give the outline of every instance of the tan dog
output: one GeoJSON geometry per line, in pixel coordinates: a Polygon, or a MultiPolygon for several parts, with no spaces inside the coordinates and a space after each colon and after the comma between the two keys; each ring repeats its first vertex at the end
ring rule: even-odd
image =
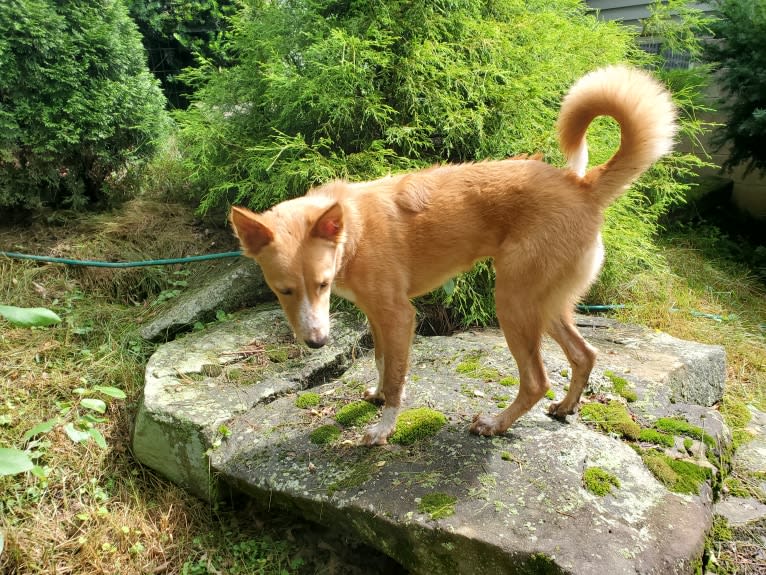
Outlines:
{"type": "Polygon", "coordinates": [[[563,102],[558,123],[559,141],[570,167],[563,170],[531,158],[440,166],[363,183],[334,182],[309,191],[304,197],[286,201],[261,214],[234,207],[230,218],[245,254],[258,262],[270,287],[275,292],[297,337],[311,347],[321,347],[328,340],[330,291],[352,301],[367,315],[372,330],[379,383],[365,394],[367,399],[385,401],[381,419],[366,430],[364,444],[385,444],[394,427],[403,393],[416,312],[409,300],[434,289],[480,260],[493,258],[496,275],[496,314],[521,375],[519,393],[511,405],[497,416],[476,415],[469,431],[486,436],[502,434],[543,396],[550,386],[541,356],[541,338],[546,331],[563,349],[572,367],[572,381],[563,401],[550,405],[549,414],[561,418],[574,413],[596,358],[596,351],[579,335],[572,318],[574,305],[598,275],[604,252],[599,232],[605,208],[660,157],[670,151],[676,129],[674,107],[667,91],[646,73],[616,65],[590,73],[577,82],[563,102]],[[621,145],[610,161],[587,171],[586,128],[599,115],[613,116],[621,127],[621,145]]]}

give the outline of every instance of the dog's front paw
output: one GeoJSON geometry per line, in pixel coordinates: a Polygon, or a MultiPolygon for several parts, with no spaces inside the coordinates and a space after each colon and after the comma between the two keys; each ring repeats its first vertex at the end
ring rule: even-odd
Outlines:
{"type": "Polygon", "coordinates": [[[485,436],[494,436],[497,432],[497,428],[495,418],[491,416],[482,414],[477,414],[474,418],[469,430],[473,434],[485,436]]]}
{"type": "Polygon", "coordinates": [[[380,421],[368,427],[362,441],[363,445],[370,446],[387,444],[388,437],[393,433],[399,409],[398,407],[383,407],[382,414],[380,421]]]}
{"type": "Polygon", "coordinates": [[[393,433],[393,426],[384,425],[384,422],[380,422],[373,425],[368,428],[362,440],[363,445],[369,446],[382,445],[387,444],[388,437],[393,433]]]}
{"type": "Polygon", "coordinates": [[[383,393],[379,389],[376,385],[375,387],[370,387],[366,389],[363,394],[363,398],[364,400],[377,405],[382,405],[385,401],[385,397],[383,393]]]}
{"type": "Polygon", "coordinates": [[[557,419],[564,420],[569,415],[575,413],[576,409],[576,403],[574,406],[570,406],[566,405],[564,401],[560,402],[555,402],[550,404],[548,408],[548,415],[557,419]]]}

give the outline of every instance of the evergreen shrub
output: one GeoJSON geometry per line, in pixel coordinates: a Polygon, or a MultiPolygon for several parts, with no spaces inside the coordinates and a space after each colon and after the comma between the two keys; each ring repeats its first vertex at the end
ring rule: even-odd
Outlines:
{"type": "MultiPolygon", "coordinates": [[[[281,2],[245,0],[232,21],[230,50],[237,64],[227,68],[197,67],[187,79],[197,87],[190,108],[176,115],[180,126],[179,145],[202,212],[218,213],[221,220],[230,204],[243,204],[259,211],[333,178],[364,180],[444,162],[460,162],[542,152],[548,162],[563,165],[554,128],[561,99],[576,79],[599,66],[626,61],[651,66],[651,57],[637,48],[632,31],[615,23],[598,21],[579,0],[440,0],[436,2],[296,0],[281,2]]],[[[680,200],[688,185],[679,181],[697,161],[693,156],[677,154],[659,164],[609,210],[605,232],[608,256],[600,297],[608,297],[629,273],[659,264],[652,237],[667,206],[680,200]]],[[[487,261],[419,302],[439,319],[435,331],[494,321],[493,270],[487,261]]],[[[588,134],[593,165],[607,160],[619,145],[619,133],[613,121],[597,121],[588,134]]],[[[682,83],[678,103],[691,101],[695,92],[682,83]]],[[[696,130],[692,114],[683,117],[685,129],[696,130]]]]}
{"type": "Polygon", "coordinates": [[[147,69],[139,35],[122,2],[109,0],[53,2],[49,0],[6,0],[0,4],[0,208],[37,208],[44,205],[80,208],[91,202],[108,200],[113,189],[103,184],[119,178],[129,164],[149,155],[163,125],[164,99],[156,82],[147,69]]]}

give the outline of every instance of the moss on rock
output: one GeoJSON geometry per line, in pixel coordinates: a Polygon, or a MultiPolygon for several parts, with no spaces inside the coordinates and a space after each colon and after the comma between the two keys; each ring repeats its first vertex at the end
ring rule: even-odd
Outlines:
{"type": "Polygon", "coordinates": [[[346,405],[337,411],[335,417],[336,421],[342,425],[347,426],[354,426],[363,425],[373,420],[377,412],[377,407],[368,401],[360,400],[346,405]]]}
{"type": "Polygon", "coordinates": [[[295,404],[297,408],[306,409],[312,407],[318,406],[321,402],[321,398],[319,394],[314,392],[307,392],[299,395],[296,399],[295,404]]]}
{"type": "Polygon", "coordinates": [[[711,477],[712,473],[709,468],[702,467],[691,462],[682,460],[677,460],[655,450],[641,451],[641,457],[648,468],[655,476],[661,482],[670,490],[678,493],[691,494],[698,494],[700,485],[711,477]]]}
{"type": "Polygon", "coordinates": [[[642,442],[651,443],[667,447],[673,447],[674,443],[674,436],[660,432],[655,429],[645,428],[640,430],[638,440],[642,442]]]}
{"type": "Polygon", "coordinates": [[[582,419],[593,424],[598,428],[608,433],[614,433],[628,439],[633,440],[638,439],[641,431],[640,425],[633,420],[626,407],[618,401],[611,401],[607,404],[594,402],[586,404],[581,408],[580,412],[582,419]]]}
{"type": "Polygon", "coordinates": [[[675,435],[684,435],[702,441],[708,446],[712,448],[716,447],[716,442],[714,438],[708,434],[700,427],[692,424],[681,418],[674,417],[672,418],[660,418],[654,423],[654,427],[659,430],[675,435]]]}
{"type": "Polygon", "coordinates": [[[495,369],[485,367],[480,364],[481,353],[474,353],[465,358],[462,362],[457,365],[456,371],[469,377],[486,381],[497,381],[501,379],[499,372],[495,369]]]}
{"type": "Polygon", "coordinates": [[[599,467],[589,467],[584,470],[582,478],[583,486],[590,492],[598,496],[605,496],[611,492],[612,487],[620,488],[620,481],[616,476],[599,467]]]}
{"type": "Polygon", "coordinates": [[[399,415],[394,432],[390,438],[389,442],[404,445],[410,445],[418,441],[435,435],[447,422],[447,418],[440,412],[427,408],[415,408],[403,412],[399,415]]]}
{"type": "Polygon", "coordinates": [[[624,378],[617,375],[613,372],[608,370],[604,372],[604,376],[610,380],[615,391],[619,395],[629,402],[633,402],[637,400],[637,393],[632,389],[632,385],[624,378]]]}
{"type": "Polygon", "coordinates": [[[309,438],[311,442],[320,445],[332,443],[340,437],[342,430],[333,424],[326,424],[328,425],[323,425],[317,428],[310,434],[309,438]]]}
{"type": "Polygon", "coordinates": [[[432,520],[436,520],[450,516],[454,514],[456,510],[457,497],[448,494],[435,492],[428,494],[422,497],[418,505],[418,512],[430,515],[432,520]]]}

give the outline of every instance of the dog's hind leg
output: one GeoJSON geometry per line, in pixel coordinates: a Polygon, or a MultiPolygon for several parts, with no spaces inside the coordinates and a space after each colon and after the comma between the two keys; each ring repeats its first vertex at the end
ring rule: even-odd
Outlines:
{"type": "Polygon", "coordinates": [[[377,349],[379,345],[383,364],[382,377],[378,390],[385,400],[381,419],[367,429],[362,442],[366,445],[381,445],[386,443],[389,436],[393,433],[402,400],[409,362],[409,353],[414,331],[415,311],[407,299],[397,305],[387,306],[384,312],[370,319],[372,325],[377,325],[376,334],[379,338],[375,343],[377,349]]]}
{"type": "Polygon", "coordinates": [[[568,392],[562,401],[551,404],[548,410],[549,414],[555,417],[563,419],[567,415],[575,412],[582,393],[587,383],[597,355],[596,350],[585,341],[577,329],[572,319],[571,312],[566,312],[549,324],[548,333],[562,348],[572,369],[572,375],[568,392]]]}
{"type": "Polygon", "coordinates": [[[539,304],[527,295],[518,291],[513,293],[505,286],[512,285],[509,281],[502,282],[498,271],[498,286],[496,292],[496,303],[498,319],[510,350],[518,366],[520,377],[519,393],[509,407],[495,417],[481,414],[475,417],[470,429],[472,433],[488,436],[502,434],[520,417],[530,410],[544,395],[550,386],[544,366],[541,353],[542,327],[543,323],[539,315],[539,304]]]}

